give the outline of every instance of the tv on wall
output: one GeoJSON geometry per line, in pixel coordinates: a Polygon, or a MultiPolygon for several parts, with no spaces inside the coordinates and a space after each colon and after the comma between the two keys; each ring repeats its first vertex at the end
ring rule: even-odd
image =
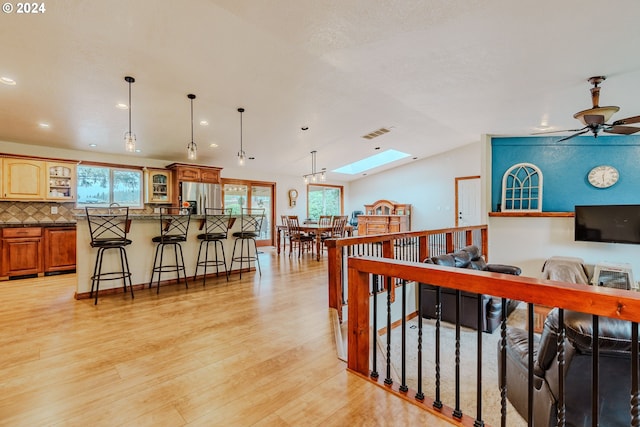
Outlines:
{"type": "Polygon", "coordinates": [[[637,244],[640,244],[640,205],[591,205],[589,206],[575,206],[575,240],[580,241],[637,244]]]}

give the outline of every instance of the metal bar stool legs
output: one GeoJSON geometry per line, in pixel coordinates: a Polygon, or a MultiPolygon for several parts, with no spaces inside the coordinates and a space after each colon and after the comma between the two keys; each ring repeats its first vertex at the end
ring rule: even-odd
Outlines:
{"type": "Polygon", "coordinates": [[[114,247],[99,247],[93,273],[91,277],[92,283],[89,297],[92,299],[95,286],[95,298],[94,305],[97,304],[100,281],[103,280],[113,280],[122,279],[124,293],[126,293],[127,287],[127,277],[129,282],[129,286],[132,298],[134,298],[134,296],[127,256],[125,248],[116,246],[114,247]],[[112,272],[102,272],[102,267],[104,252],[108,249],[118,249],[120,261],[121,270],[112,272]]]}
{"type": "Polygon", "coordinates": [[[216,276],[219,276],[219,267],[224,265],[224,270],[227,282],[229,279],[229,273],[226,262],[226,257],[224,251],[224,246],[222,241],[218,239],[211,240],[202,240],[200,243],[197,259],[196,267],[193,279],[195,281],[197,276],[198,268],[202,267],[204,268],[203,277],[203,286],[205,285],[208,266],[216,268],[216,276]],[[209,260],[209,244],[213,243],[214,247],[213,250],[215,254],[215,260],[209,260]],[[202,245],[205,245],[205,251],[204,260],[201,261],[202,245]],[[222,253],[222,260],[219,259],[218,252],[218,244],[222,253]]]}
{"type": "Polygon", "coordinates": [[[175,242],[171,242],[169,243],[159,243],[156,248],[154,258],[154,265],[153,265],[151,278],[149,284],[150,289],[152,286],[155,273],[157,273],[157,295],[159,291],[161,279],[161,273],[176,272],[177,276],[177,282],[180,283],[180,273],[182,270],[185,286],[188,290],[188,284],[185,266],[182,249],[180,244],[175,242]],[[175,264],[168,265],[163,264],[164,256],[164,248],[168,245],[173,246],[174,250],[175,264]]]}

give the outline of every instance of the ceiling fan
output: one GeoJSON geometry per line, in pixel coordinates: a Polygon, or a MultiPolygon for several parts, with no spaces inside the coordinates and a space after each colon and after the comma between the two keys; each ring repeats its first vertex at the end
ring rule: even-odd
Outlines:
{"type": "Polygon", "coordinates": [[[619,111],[619,106],[609,106],[599,107],[599,99],[600,89],[599,84],[603,82],[606,78],[605,76],[594,76],[587,80],[594,86],[590,89],[592,100],[592,108],[576,112],[573,117],[581,121],[585,126],[578,129],[551,131],[536,133],[534,134],[542,134],[558,132],[576,132],[571,135],[560,139],[558,142],[564,141],[570,139],[588,132],[592,132],[595,138],[601,132],[616,134],[629,135],[640,131],[640,127],[625,126],[631,124],[640,123],[640,115],[617,120],[610,124],[607,123],[613,114],[619,111]]]}

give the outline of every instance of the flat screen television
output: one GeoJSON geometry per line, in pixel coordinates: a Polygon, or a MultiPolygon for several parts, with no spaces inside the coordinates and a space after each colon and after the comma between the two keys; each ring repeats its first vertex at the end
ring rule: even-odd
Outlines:
{"type": "Polygon", "coordinates": [[[575,206],[575,241],[581,241],[636,244],[640,244],[640,205],[591,205],[589,206],[575,206]]]}

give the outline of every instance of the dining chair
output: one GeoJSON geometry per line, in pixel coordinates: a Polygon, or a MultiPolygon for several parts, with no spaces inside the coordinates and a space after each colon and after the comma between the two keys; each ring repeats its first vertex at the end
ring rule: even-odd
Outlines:
{"type": "Polygon", "coordinates": [[[316,237],[304,232],[300,228],[299,220],[297,216],[287,216],[287,226],[289,234],[290,246],[289,257],[294,249],[294,244],[298,244],[298,256],[300,259],[302,252],[303,246],[308,248],[309,245],[311,245],[311,250],[313,255],[313,243],[316,237]]]}

